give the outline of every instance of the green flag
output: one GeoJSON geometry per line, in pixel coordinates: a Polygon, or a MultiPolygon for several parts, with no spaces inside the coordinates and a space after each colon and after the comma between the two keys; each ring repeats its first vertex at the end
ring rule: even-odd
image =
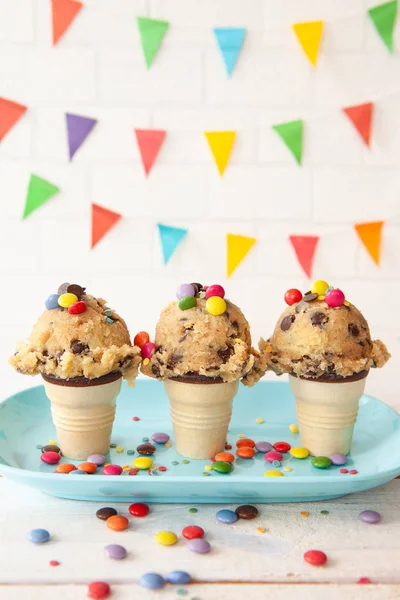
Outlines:
{"type": "Polygon", "coordinates": [[[151,18],[138,17],[137,21],[147,68],[150,68],[158,51],[169,26],[169,23],[165,21],[150,19],[151,18]]]}
{"type": "Polygon", "coordinates": [[[59,188],[45,180],[37,176],[32,174],[29,183],[25,205],[24,211],[22,219],[24,219],[41,206],[54,195],[59,192],[59,188]]]}
{"type": "Polygon", "coordinates": [[[297,120],[295,121],[287,122],[282,124],[274,125],[273,128],[283,140],[299,164],[301,164],[302,156],[303,134],[303,120],[297,120]]]}
{"type": "Polygon", "coordinates": [[[368,12],[379,35],[391,54],[394,52],[393,36],[397,13],[398,4],[398,0],[394,0],[376,6],[368,10],[368,12]]]}

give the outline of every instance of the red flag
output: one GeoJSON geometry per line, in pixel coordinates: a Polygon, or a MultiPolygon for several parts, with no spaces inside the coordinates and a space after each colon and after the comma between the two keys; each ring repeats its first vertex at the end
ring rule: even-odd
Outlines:
{"type": "Polygon", "coordinates": [[[53,36],[53,46],[57,43],[60,38],[68,28],[82,7],[82,3],[76,0],[51,0],[52,4],[52,14],[53,36]]]}
{"type": "Polygon", "coordinates": [[[148,130],[140,129],[135,129],[136,138],[141,155],[143,165],[146,175],[148,175],[156,159],[166,135],[166,130],[146,129],[148,130]]]}
{"type": "Polygon", "coordinates": [[[0,98],[0,143],[8,132],[15,124],[21,117],[28,108],[25,106],[4,98],[0,98]]]}
{"type": "Polygon", "coordinates": [[[342,109],[351,121],[357,130],[363,140],[368,147],[370,146],[372,123],[374,104],[371,102],[345,108],[342,109]]]}
{"type": "Polygon", "coordinates": [[[311,277],[312,269],[314,257],[317,245],[321,236],[314,236],[290,235],[289,239],[294,249],[299,262],[305,273],[310,279],[311,277]]]}
{"type": "Polygon", "coordinates": [[[116,223],[121,219],[121,215],[110,210],[93,203],[92,206],[92,235],[91,248],[93,248],[116,223]]]}

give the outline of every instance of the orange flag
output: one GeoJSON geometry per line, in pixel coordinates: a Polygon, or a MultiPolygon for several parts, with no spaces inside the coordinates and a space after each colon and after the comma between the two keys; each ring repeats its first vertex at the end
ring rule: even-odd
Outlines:
{"type": "Polygon", "coordinates": [[[142,160],[143,165],[146,175],[148,175],[155,161],[160,150],[166,135],[166,130],[146,129],[148,130],[140,129],[135,129],[135,133],[142,160]]]}
{"type": "Polygon", "coordinates": [[[93,203],[92,204],[92,237],[91,246],[92,250],[94,247],[117,222],[121,219],[121,215],[110,210],[93,203]]]}
{"type": "Polygon", "coordinates": [[[376,264],[379,265],[380,259],[381,242],[382,228],[384,224],[384,221],[378,221],[374,222],[370,222],[355,224],[354,227],[360,239],[364,245],[367,251],[376,264]]]}
{"type": "Polygon", "coordinates": [[[0,143],[8,132],[22,116],[28,108],[25,106],[4,98],[0,98],[0,143]]]}
{"type": "Polygon", "coordinates": [[[290,235],[289,239],[295,251],[298,260],[302,268],[307,276],[311,278],[312,269],[316,248],[320,238],[320,236],[313,236],[309,235],[305,236],[299,235],[290,235]]]}
{"type": "Polygon", "coordinates": [[[374,104],[371,102],[362,104],[341,109],[351,121],[365,143],[369,148],[371,135],[372,123],[374,104]]]}
{"type": "Polygon", "coordinates": [[[82,3],[76,0],[51,0],[52,4],[52,14],[53,36],[53,45],[55,45],[68,28],[78,13],[81,9],[83,5],[82,3]]]}

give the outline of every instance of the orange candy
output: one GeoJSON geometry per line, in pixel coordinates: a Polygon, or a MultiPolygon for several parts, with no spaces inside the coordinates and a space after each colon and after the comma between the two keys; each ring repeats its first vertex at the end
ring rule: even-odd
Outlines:
{"type": "Polygon", "coordinates": [[[236,455],[240,457],[241,458],[248,459],[253,458],[256,453],[256,451],[251,447],[239,447],[236,452],[236,455]]]}
{"type": "Polygon", "coordinates": [[[75,465],[67,463],[60,463],[62,464],[58,464],[54,472],[57,473],[67,474],[77,469],[77,467],[75,465]]]}
{"type": "Polygon", "coordinates": [[[95,473],[97,469],[97,465],[93,463],[89,462],[85,462],[81,464],[80,464],[78,468],[83,471],[84,471],[88,474],[93,474],[95,473]]]}
{"type": "Polygon", "coordinates": [[[250,448],[251,448],[255,447],[255,443],[253,440],[245,438],[241,439],[239,439],[236,443],[237,448],[245,447],[250,448]]]}
{"type": "Polygon", "coordinates": [[[219,452],[221,453],[217,453],[214,458],[215,458],[216,461],[222,461],[230,463],[233,463],[235,459],[234,455],[228,452],[219,452]]]}
{"type": "Polygon", "coordinates": [[[144,331],[139,331],[136,335],[134,339],[134,345],[140,348],[140,350],[143,346],[143,345],[150,341],[150,338],[148,333],[144,331]]]}
{"type": "Polygon", "coordinates": [[[115,515],[110,517],[106,520],[106,525],[111,529],[115,531],[122,531],[128,528],[129,522],[127,518],[123,516],[119,515],[115,515]]]}

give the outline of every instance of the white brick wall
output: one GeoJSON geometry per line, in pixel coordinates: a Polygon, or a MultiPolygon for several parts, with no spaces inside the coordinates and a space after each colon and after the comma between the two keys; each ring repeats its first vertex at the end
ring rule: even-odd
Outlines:
{"type": "Polygon", "coordinates": [[[29,111],[0,145],[0,244],[1,252],[0,271],[3,311],[0,371],[6,392],[33,383],[13,374],[5,362],[17,339],[25,336],[43,306],[44,299],[63,280],[75,280],[104,297],[124,315],[133,332],[142,328],[153,330],[160,309],[173,296],[176,285],[185,280],[217,281],[226,285],[230,297],[242,306],[252,325],[254,336],[268,335],[284,305],[281,297],[288,287],[309,287],[286,238],[291,233],[322,234],[315,262],[315,275],[336,283],[367,314],[374,334],[387,340],[396,355],[383,376],[374,373],[374,391],[395,377],[400,335],[400,322],[395,313],[400,287],[400,50],[390,57],[365,14],[375,0],[249,0],[83,0],[85,5],[69,31],[55,48],[51,47],[49,0],[0,0],[0,95],[28,105],[29,111]],[[140,15],[169,20],[171,25],[159,55],[148,72],[145,67],[135,20],[140,15]],[[227,78],[212,30],[216,26],[243,26],[249,29],[233,78],[227,78]],[[327,19],[318,70],[309,66],[289,26],[295,21],[327,19]],[[355,220],[390,219],[384,231],[381,269],[377,269],[360,245],[352,226],[355,220]],[[165,128],[168,133],[150,178],[144,176],[133,128],[165,128]],[[235,129],[238,137],[224,179],[220,179],[203,134],[204,130],[235,129]],[[229,282],[225,282],[225,236],[227,232],[255,235],[260,241],[229,282]],[[62,191],[26,221],[20,222],[29,177],[32,172],[58,185],[62,191]],[[371,151],[366,150],[340,107],[377,99],[371,151]],[[90,249],[90,202],[95,202],[122,213],[125,218],[91,253],[90,249]],[[303,167],[299,167],[270,125],[299,117],[306,119],[303,167]],[[100,120],[90,136],[69,164],[66,138],[65,111],[100,120]],[[165,269],[156,228],[157,221],[189,228],[190,234],[165,269]]]}

